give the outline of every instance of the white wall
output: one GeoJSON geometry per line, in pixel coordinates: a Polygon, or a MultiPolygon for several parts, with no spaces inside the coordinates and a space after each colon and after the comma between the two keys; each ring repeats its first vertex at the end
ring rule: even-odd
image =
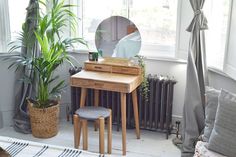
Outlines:
{"type": "Polygon", "coordinates": [[[147,60],[146,60],[146,70],[148,74],[169,76],[172,77],[172,76],[177,80],[177,84],[174,87],[174,91],[173,110],[173,117],[178,117],[182,116],[183,100],[185,91],[186,79],[186,64],[184,63],[175,62],[167,61],[147,60]]]}
{"type": "MultiPolygon", "coordinates": [[[[186,64],[185,62],[175,61],[147,59],[145,62],[146,62],[146,70],[148,74],[169,76],[171,77],[173,76],[177,81],[177,85],[176,83],[174,91],[173,110],[173,118],[174,118],[178,119],[182,117],[182,113],[184,101],[185,92],[186,78],[186,64]]],[[[236,81],[228,77],[224,76],[212,71],[209,71],[209,76],[210,86],[214,86],[217,90],[223,88],[232,92],[236,93],[236,81]]],[[[65,93],[62,94],[62,105],[64,105],[71,104],[70,97],[70,88],[68,87],[65,93]]],[[[85,60],[87,60],[87,54],[78,54],[74,53],[73,56],[78,59],[78,60],[82,65],[85,60]]],[[[67,79],[67,83],[69,84],[69,75],[68,71],[69,67],[68,65],[66,68],[61,69],[60,73],[62,77],[67,79]]]]}
{"type": "MultiPolygon", "coordinates": [[[[174,117],[181,117],[182,113],[185,90],[186,74],[186,64],[181,62],[158,60],[152,60],[150,59],[146,61],[147,67],[147,73],[162,75],[174,76],[178,82],[175,87],[174,96],[173,109],[173,113],[174,117]]],[[[0,119],[0,128],[1,126],[1,121],[6,125],[11,124],[12,119],[12,115],[14,108],[14,86],[15,76],[14,72],[7,70],[7,65],[2,62],[0,56],[0,119]],[[3,117],[1,117],[2,113],[3,117]]],[[[181,9],[181,19],[179,19],[180,27],[178,28],[177,57],[185,58],[188,47],[189,33],[185,31],[190,21],[193,16],[192,10],[189,4],[182,0],[180,5],[181,9]]],[[[236,93],[236,81],[224,76],[220,75],[217,73],[209,71],[209,75],[210,85],[218,89],[223,88],[236,93]]],[[[230,64],[235,65],[235,55],[234,51],[236,50],[235,45],[236,38],[234,34],[236,24],[235,20],[236,12],[236,3],[233,3],[233,13],[231,27],[230,31],[231,33],[229,43],[229,55],[228,59],[230,64]]],[[[71,103],[70,98],[70,87],[68,86],[65,91],[62,95],[61,114],[61,118],[65,118],[65,107],[71,103]]],[[[57,73],[60,74],[61,78],[65,79],[69,85],[69,74],[68,70],[70,65],[64,65],[58,69],[57,73]]],[[[87,54],[80,54],[72,53],[78,60],[82,64],[87,58],[87,54]]]]}
{"type": "Polygon", "coordinates": [[[14,88],[15,78],[15,74],[14,72],[7,69],[8,65],[2,61],[0,56],[0,128],[3,126],[8,126],[6,125],[12,124],[12,120],[14,107],[14,88]]]}
{"type": "MultiPolygon", "coordinates": [[[[160,75],[167,75],[171,77],[173,76],[177,81],[174,91],[173,110],[173,118],[179,119],[182,115],[183,106],[184,102],[185,89],[186,77],[186,63],[183,62],[173,61],[157,60],[148,59],[146,62],[146,66],[147,73],[155,74],[160,75]]],[[[13,71],[9,71],[6,64],[0,61],[0,91],[0,125],[2,120],[4,126],[8,126],[12,123],[12,119],[14,108],[14,89],[15,75],[13,71]],[[1,114],[3,115],[1,118],[1,114]]],[[[224,76],[220,75],[217,73],[209,71],[209,75],[210,85],[218,89],[223,88],[232,92],[236,93],[236,81],[224,76]]],[[[68,86],[62,94],[61,113],[60,117],[64,119],[66,116],[66,106],[71,104],[70,86],[68,86]]],[[[60,66],[56,73],[59,74],[62,79],[65,79],[68,84],[69,85],[69,74],[68,70],[70,66],[66,64],[67,65],[60,66]]],[[[81,66],[86,59],[87,61],[87,54],[81,54],[73,53],[73,54],[80,64],[77,64],[77,66],[81,66]]]]}

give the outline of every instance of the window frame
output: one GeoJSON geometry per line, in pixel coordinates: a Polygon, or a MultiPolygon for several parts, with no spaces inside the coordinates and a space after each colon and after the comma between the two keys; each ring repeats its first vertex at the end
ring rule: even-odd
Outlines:
{"type": "MultiPolygon", "coordinates": [[[[187,29],[182,27],[186,27],[188,26],[183,26],[182,22],[186,23],[185,24],[190,22],[192,20],[190,19],[184,18],[182,13],[185,9],[189,9],[189,5],[183,3],[189,3],[187,2],[182,0],[178,0],[177,9],[176,30],[175,48],[173,58],[169,55],[165,56],[155,55],[150,55],[150,53],[146,55],[143,52],[143,55],[148,59],[165,60],[173,61],[177,61],[181,60],[181,62],[186,62],[188,52],[188,48],[187,48],[189,41],[188,42],[189,37],[183,32],[183,30],[187,29]],[[183,46],[180,47],[181,42],[185,42],[187,47],[183,48],[183,46]]],[[[213,66],[208,66],[208,69],[216,69],[225,73],[229,74],[227,66],[229,54],[229,50],[230,36],[231,30],[232,16],[234,8],[233,5],[235,5],[233,1],[234,0],[229,0],[230,2],[228,21],[227,27],[226,40],[225,49],[223,59],[223,66],[222,70],[217,68],[213,66]]],[[[79,35],[79,37],[83,37],[84,35],[84,30],[83,32],[84,26],[83,20],[84,18],[84,13],[83,15],[84,9],[84,0],[68,0],[70,4],[71,3],[74,4],[78,4],[79,9],[74,9],[76,10],[76,14],[80,20],[78,20],[79,25],[78,30],[76,35],[79,35]]],[[[129,10],[130,0],[126,0],[127,12],[127,17],[125,18],[129,18],[130,14],[130,8],[129,10]]],[[[71,49],[70,52],[76,52],[83,53],[88,50],[79,48],[77,49],[71,49]]],[[[169,50],[161,49],[157,46],[156,50],[160,52],[165,52],[169,50]]],[[[70,28],[68,35],[72,36],[72,33],[70,28]]],[[[8,52],[0,52],[1,54],[5,54],[8,52]]]]}
{"type": "MultiPolygon", "coordinates": [[[[184,8],[185,10],[187,5],[183,5],[184,2],[187,2],[182,0],[178,0],[177,9],[176,29],[176,31],[175,48],[173,58],[169,55],[163,56],[157,55],[153,55],[147,54],[146,56],[144,52],[142,55],[143,55],[148,59],[164,60],[177,61],[181,60],[181,63],[186,61],[187,60],[188,50],[188,46],[186,49],[180,48],[180,43],[184,41],[180,38],[187,35],[183,35],[180,30],[183,29],[185,30],[187,28],[182,28],[181,22],[185,22],[189,23],[192,19],[186,19],[181,16],[184,8]],[[187,20],[189,21],[184,21],[187,20]]],[[[229,14],[227,28],[225,49],[223,61],[223,70],[217,68],[213,66],[208,66],[208,68],[212,69],[216,69],[223,72],[223,74],[226,70],[228,52],[229,44],[229,40],[232,16],[233,6],[233,0],[230,0],[229,14]]],[[[84,30],[83,21],[84,16],[83,13],[83,8],[84,10],[83,1],[85,0],[76,0],[79,5],[79,9],[77,10],[77,14],[81,20],[79,22],[79,31],[80,38],[84,36],[83,28],[84,30]]],[[[130,3],[130,0],[126,0],[127,12],[127,17],[129,20],[130,11],[129,7],[130,3]]],[[[162,52],[166,52],[169,50],[164,49],[160,49],[157,45],[156,51],[162,52]]],[[[79,49],[75,49],[75,51],[82,51],[84,54],[85,49],[83,49],[77,48],[79,49]]],[[[189,40],[186,40],[190,37],[186,37],[184,42],[189,43],[189,40]]],[[[69,0],[72,1],[74,0],[69,0]]]]}
{"type": "MultiPolygon", "coordinates": [[[[177,39],[181,37],[179,37],[180,35],[179,31],[180,27],[179,24],[181,9],[182,0],[177,0],[177,10],[176,15],[177,19],[176,20],[176,24],[175,29],[176,27],[175,36],[176,36],[175,41],[174,50],[172,51],[171,52],[167,50],[168,48],[171,49],[172,49],[172,46],[167,46],[163,45],[164,49],[160,48],[161,46],[162,45],[158,46],[158,44],[155,45],[157,45],[155,49],[156,51],[160,52],[159,54],[162,52],[170,52],[170,53],[171,54],[166,56],[156,55],[149,55],[141,54],[147,58],[165,58],[163,59],[169,58],[172,60],[176,58],[176,60],[177,60],[181,59],[176,56],[178,56],[176,50],[177,52],[178,41],[177,39]],[[174,54],[172,57],[170,56],[173,52],[174,54]]],[[[84,8],[83,1],[85,0],[76,0],[77,4],[78,4],[80,9],[77,9],[76,14],[77,12],[77,15],[80,20],[79,21],[79,29],[78,34],[77,32],[78,37],[84,37],[84,26],[83,21],[84,17],[83,12],[84,8]]],[[[127,17],[125,18],[129,19],[130,17],[130,11],[129,7],[131,0],[126,0],[127,13],[127,17]]],[[[78,47],[79,48],[75,48],[74,51],[78,51],[78,52],[82,51],[86,50],[85,49],[78,47]]],[[[70,2],[75,2],[72,0],[70,0],[70,2]]]]}
{"type": "MultiPolygon", "coordinates": [[[[229,50],[230,33],[231,29],[232,14],[233,12],[233,0],[230,0],[230,2],[229,6],[230,4],[229,13],[227,26],[226,41],[225,50],[224,54],[223,63],[223,71],[221,72],[226,72],[227,66],[227,62],[229,50]]],[[[210,67],[213,68],[215,67],[210,67]]]]}
{"type": "Polygon", "coordinates": [[[179,59],[186,59],[179,56],[181,56],[180,49],[179,50],[180,46],[179,44],[180,44],[181,31],[180,33],[181,26],[181,22],[182,18],[181,19],[182,8],[181,10],[182,6],[183,0],[178,0],[177,10],[177,14],[176,27],[176,39],[175,44],[176,42],[175,47],[175,54],[174,58],[179,59]]]}
{"type": "MultiPolygon", "coordinates": [[[[229,0],[229,7],[227,29],[226,36],[226,40],[224,53],[223,60],[223,65],[222,69],[216,68],[218,67],[211,66],[207,66],[209,70],[210,69],[215,69],[212,71],[220,71],[222,75],[224,72],[224,74],[229,75],[227,72],[227,62],[229,50],[230,36],[231,30],[231,26],[233,7],[233,0],[229,0]]],[[[178,60],[179,59],[187,60],[188,50],[187,48],[185,49],[180,48],[180,44],[182,41],[183,36],[184,36],[182,32],[182,35],[180,29],[186,29],[187,27],[186,25],[186,28],[182,28],[181,26],[181,22],[183,22],[183,20],[187,20],[182,17],[181,14],[183,10],[182,8],[187,8],[182,6],[183,2],[183,0],[179,0],[178,16],[177,23],[177,29],[176,29],[179,33],[175,36],[178,36],[178,38],[176,38],[176,44],[177,42],[176,50],[176,54],[175,58],[178,60]]],[[[190,24],[191,20],[191,19],[188,19],[190,24]]],[[[187,39],[185,42],[189,42],[187,39]]],[[[189,36],[190,38],[190,33],[189,36]]],[[[235,77],[234,79],[236,79],[235,77]]]]}

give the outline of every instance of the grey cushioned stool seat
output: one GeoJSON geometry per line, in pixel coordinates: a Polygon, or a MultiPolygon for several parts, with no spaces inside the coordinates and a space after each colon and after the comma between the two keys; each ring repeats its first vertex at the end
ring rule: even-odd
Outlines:
{"type": "Polygon", "coordinates": [[[105,121],[106,117],[107,119],[107,128],[108,132],[107,136],[108,136],[107,140],[108,142],[107,146],[108,154],[111,154],[112,148],[112,113],[111,109],[103,108],[104,107],[90,106],[84,106],[86,107],[82,107],[76,111],[73,117],[74,125],[74,144],[75,148],[79,148],[81,132],[82,129],[83,137],[83,150],[87,150],[88,148],[88,131],[87,122],[88,120],[92,120],[95,121],[95,125],[97,128],[97,124],[99,127],[99,152],[102,154],[104,154],[104,139],[105,121]]]}
{"type": "Polygon", "coordinates": [[[95,120],[101,117],[106,118],[110,116],[110,110],[106,108],[102,107],[90,106],[87,106],[83,107],[79,109],[75,112],[78,116],[79,115],[80,118],[88,120],[95,120]]]}

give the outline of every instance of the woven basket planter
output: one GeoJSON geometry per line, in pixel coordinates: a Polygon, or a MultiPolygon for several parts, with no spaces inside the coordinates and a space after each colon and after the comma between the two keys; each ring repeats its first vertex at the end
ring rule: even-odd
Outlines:
{"type": "Polygon", "coordinates": [[[58,132],[59,114],[59,104],[55,105],[54,106],[42,109],[43,108],[35,108],[32,103],[28,103],[28,107],[29,111],[32,134],[34,137],[43,138],[49,138],[55,136],[58,132]]]}

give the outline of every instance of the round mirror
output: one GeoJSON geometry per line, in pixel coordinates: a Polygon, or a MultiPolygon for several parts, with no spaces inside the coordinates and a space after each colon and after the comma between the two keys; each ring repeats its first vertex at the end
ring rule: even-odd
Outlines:
{"type": "Polygon", "coordinates": [[[138,54],[141,47],[141,36],[139,31],[135,24],[128,19],[120,16],[113,16],[111,17],[106,19],[101,22],[98,26],[95,36],[95,41],[96,47],[98,51],[102,51],[102,56],[105,57],[111,57],[128,58],[133,57],[138,54]]]}

